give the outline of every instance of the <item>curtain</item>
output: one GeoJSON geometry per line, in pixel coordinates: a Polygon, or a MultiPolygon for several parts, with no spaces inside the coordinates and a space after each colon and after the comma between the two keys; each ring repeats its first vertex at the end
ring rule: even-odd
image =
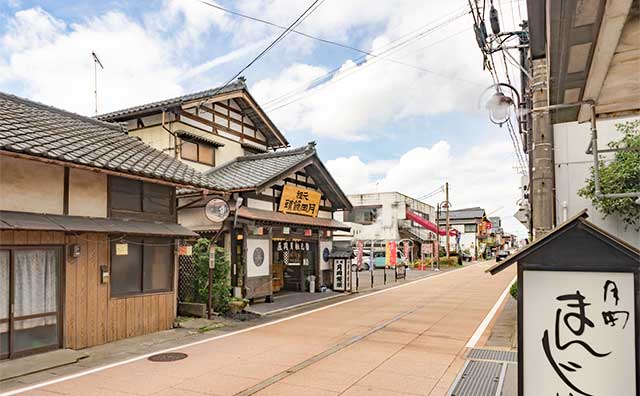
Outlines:
{"type": "MultiPolygon", "coordinates": [[[[14,290],[15,296],[14,317],[57,311],[57,280],[58,255],[55,250],[14,250],[15,263],[14,272],[15,286],[14,290]]],[[[15,329],[24,329],[47,325],[56,324],[56,316],[30,319],[15,322],[15,329]]]]}
{"type": "MultiPolygon", "coordinates": [[[[8,319],[9,315],[9,293],[10,281],[9,277],[10,255],[9,251],[3,250],[0,253],[0,319],[8,319]]],[[[0,326],[0,333],[8,332],[8,323],[2,323],[0,326]]]]}

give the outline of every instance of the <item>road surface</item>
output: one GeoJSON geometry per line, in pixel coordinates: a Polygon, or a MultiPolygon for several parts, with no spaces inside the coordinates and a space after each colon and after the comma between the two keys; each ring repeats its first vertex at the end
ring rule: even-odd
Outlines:
{"type": "Polygon", "coordinates": [[[511,268],[494,276],[484,273],[487,265],[474,265],[321,308],[177,349],[189,356],[185,359],[173,362],[153,362],[143,359],[112,365],[20,393],[27,395],[51,396],[62,395],[112,395],[116,396],[149,395],[159,396],[252,395],[354,396],[359,395],[445,395],[464,362],[465,346],[483,322],[515,275],[515,269],[511,268]]]}

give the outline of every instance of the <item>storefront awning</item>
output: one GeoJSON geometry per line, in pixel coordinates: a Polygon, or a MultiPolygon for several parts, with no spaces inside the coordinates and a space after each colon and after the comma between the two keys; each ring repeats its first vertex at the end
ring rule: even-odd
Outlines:
{"type": "Polygon", "coordinates": [[[93,218],[87,217],[43,214],[5,211],[0,211],[0,230],[28,230],[74,232],[87,232],[114,233],[132,235],[146,235],[180,237],[196,237],[199,235],[192,231],[177,224],[151,221],[128,220],[109,218],[93,218]]]}
{"type": "Polygon", "coordinates": [[[258,222],[275,223],[285,225],[297,225],[318,228],[324,228],[328,229],[348,231],[350,230],[350,226],[344,223],[332,219],[322,218],[315,218],[306,216],[290,214],[285,214],[278,212],[242,207],[238,211],[238,217],[244,218],[258,222]]]}

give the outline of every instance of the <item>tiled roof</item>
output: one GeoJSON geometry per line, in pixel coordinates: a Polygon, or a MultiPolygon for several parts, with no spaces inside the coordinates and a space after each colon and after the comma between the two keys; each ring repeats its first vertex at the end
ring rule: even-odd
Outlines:
{"type": "Polygon", "coordinates": [[[479,207],[473,207],[471,208],[467,208],[449,211],[449,216],[450,220],[463,219],[469,219],[482,218],[485,213],[484,209],[479,207]]]}
{"type": "Polygon", "coordinates": [[[259,187],[315,155],[315,150],[311,145],[300,148],[269,153],[249,155],[237,158],[232,161],[222,165],[207,172],[205,174],[219,185],[226,190],[239,190],[259,187]]]}
{"type": "Polygon", "coordinates": [[[217,190],[218,188],[212,180],[189,166],[147,145],[137,138],[127,135],[121,126],[100,121],[0,92],[0,150],[24,154],[147,177],[190,186],[217,190]]]}
{"type": "Polygon", "coordinates": [[[292,214],[286,214],[272,211],[250,208],[242,206],[238,210],[238,216],[246,219],[253,220],[259,223],[295,224],[304,226],[333,229],[338,230],[350,231],[351,227],[349,225],[333,219],[323,218],[316,218],[307,216],[292,214]]]}
{"type": "Polygon", "coordinates": [[[141,105],[99,115],[97,118],[101,120],[111,121],[120,117],[132,114],[165,108],[196,100],[207,98],[211,96],[247,88],[244,82],[240,80],[237,80],[220,89],[219,87],[206,90],[181,96],[141,105]]]}

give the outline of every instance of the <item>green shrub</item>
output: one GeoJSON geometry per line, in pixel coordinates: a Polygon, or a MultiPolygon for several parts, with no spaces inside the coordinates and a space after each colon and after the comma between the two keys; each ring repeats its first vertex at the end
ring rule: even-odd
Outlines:
{"type": "Polygon", "coordinates": [[[510,292],[511,296],[516,299],[518,298],[518,283],[517,281],[512,284],[512,285],[509,292],[510,292]]]}
{"type": "Polygon", "coordinates": [[[448,258],[444,257],[440,257],[440,265],[441,267],[446,266],[458,266],[458,257],[456,256],[451,256],[448,258]]]}
{"type": "MultiPolygon", "coordinates": [[[[212,304],[214,312],[224,313],[229,310],[229,302],[231,298],[231,293],[229,276],[230,270],[230,264],[227,256],[222,248],[216,247],[215,267],[213,271],[212,300],[212,304]]],[[[209,248],[210,244],[209,240],[205,238],[199,238],[193,248],[193,254],[197,266],[198,272],[194,281],[197,294],[197,302],[202,303],[207,303],[208,295],[209,248]]]]}

